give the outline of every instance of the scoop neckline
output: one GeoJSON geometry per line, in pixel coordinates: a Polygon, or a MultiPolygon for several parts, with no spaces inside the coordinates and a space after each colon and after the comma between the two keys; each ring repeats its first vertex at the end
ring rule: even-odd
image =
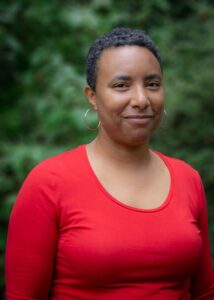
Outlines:
{"type": "Polygon", "coordinates": [[[145,213],[158,212],[162,210],[167,207],[170,202],[172,198],[174,183],[174,177],[173,170],[166,156],[163,154],[155,150],[151,149],[148,149],[151,151],[157,155],[158,155],[161,160],[163,161],[167,168],[170,176],[170,185],[168,193],[165,199],[159,206],[152,208],[147,208],[149,209],[144,208],[140,208],[136,207],[126,204],[121,201],[117,199],[107,191],[98,178],[92,167],[90,162],[89,159],[86,147],[88,145],[84,144],[80,146],[82,148],[86,165],[87,168],[93,179],[95,183],[104,195],[110,200],[117,205],[121,206],[121,207],[132,211],[145,213]]]}

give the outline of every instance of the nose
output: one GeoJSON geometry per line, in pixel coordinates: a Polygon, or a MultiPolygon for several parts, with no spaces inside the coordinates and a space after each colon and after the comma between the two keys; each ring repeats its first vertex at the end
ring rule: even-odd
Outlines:
{"type": "Polygon", "coordinates": [[[146,92],[144,87],[140,84],[135,87],[133,91],[131,102],[132,107],[137,107],[141,109],[142,109],[146,108],[149,104],[149,100],[146,92]]]}

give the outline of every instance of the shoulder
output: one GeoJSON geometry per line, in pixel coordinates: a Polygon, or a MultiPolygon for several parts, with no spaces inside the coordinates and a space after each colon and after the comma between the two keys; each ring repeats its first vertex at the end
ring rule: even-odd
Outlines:
{"type": "Polygon", "coordinates": [[[205,206],[206,204],[206,198],[204,189],[202,181],[199,172],[188,163],[180,159],[176,158],[157,152],[156,152],[163,160],[165,162],[169,169],[172,177],[174,189],[175,194],[179,195],[179,199],[185,194],[188,198],[192,205],[197,210],[205,206]]]}
{"type": "Polygon", "coordinates": [[[74,173],[76,173],[72,171],[72,165],[77,168],[76,165],[78,165],[78,160],[80,160],[82,148],[81,146],[76,148],[46,159],[42,161],[32,169],[26,177],[19,191],[16,203],[18,203],[19,207],[23,204],[28,203],[27,205],[33,204],[32,208],[36,205],[42,205],[51,204],[55,206],[59,200],[59,196],[62,185],[62,183],[66,186],[68,186],[74,173]]]}
{"type": "Polygon", "coordinates": [[[79,163],[80,165],[82,160],[83,154],[83,145],[78,147],[64,152],[59,154],[52,157],[47,158],[43,160],[35,166],[33,168],[25,178],[23,186],[27,185],[30,187],[36,186],[39,187],[47,186],[53,189],[55,189],[61,180],[61,179],[66,177],[67,175],[71,176],[71,174],[75,173],[74,170],[79,168],[79,163]]]}
{"type": "Polygon", "coordinates": [[[198,176],[198,171],[192,166],[183,160],[173,157],[169,156],[159,152],[155,151],[155,153],[156,153],[163,159],[165,163],[171,166],[177,172],[185,173],[190,175],[191,176],[198,176]]]}
{"type": "Polygon", "coordinates": [[[159,152],[155,151],[155,153],[159,155],[163,160],[173,174],[176,179],[177,180],[181,182],[186,182],[191,183],[196,187],[200,189],[201,189],[202,181],[201,183],[201,178],[197,170],[192,166],[183,160],[173,157],[169,156],[159,152]]]}
{"type": "Polygon", "coordinates": [[[63,169],[75,168],[81,161],[83,157],[83,145],[81,145],[76,148],[66,151],[51,157],[47,158],[43,160],[34,167],[30,173],[34,173],[36,175],[43,175],[41,176],[48,175],[57,175],[63,169]]]}
{"type": "Polygon", "coordinates": [[[79,159],[81,159],[83,153],[84,145],[81,145],[77,147],[58,154],[54,156],[45,159],[39,164],[50,165],[60,165],[60,164],[64,165],[71,162],[73,163],[78,162],[79,159]]]}

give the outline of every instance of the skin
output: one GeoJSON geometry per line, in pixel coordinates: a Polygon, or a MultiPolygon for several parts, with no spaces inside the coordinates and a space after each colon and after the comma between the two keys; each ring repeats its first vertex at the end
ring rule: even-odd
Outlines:
{"type": "Polygon", "coordinates": [[[101,55],[98,64],[96,87],[96,91],[94,91],[88,86],[84,89],[88,99],[93,108],[98,114],[100,122],[99,132],[95,140],[87,146],[88,157],[92,167],[98,179],[107,191],[117,199],[125,204],[140,208],[153,208],[158,206],[163,202],[167,195],[170,185],[170,176],[168,170],[162,160],[153,152],[149,150],[149,142],[152,135],[159,125],[162,117],[164,106],[164,100],[163,77],[159,63],[153,54],[147,48],[136,46],[125,46],[121,47],[105,49],[101,55]],[[133,200],[133,195],[139,196],[133,200]]]}

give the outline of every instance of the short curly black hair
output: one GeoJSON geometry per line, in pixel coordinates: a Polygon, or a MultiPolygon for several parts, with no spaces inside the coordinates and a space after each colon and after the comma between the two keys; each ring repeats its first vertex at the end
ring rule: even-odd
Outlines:
{"type": "Polygon", "coordinates": [[[162,64],[160,56],[158,51],[153,41],[143,30],[127,28],[116,28],[102,36],[97,38],[91,46],[88,52],[86,64],[86,79],[89,86],[95,91],[96,89],[97,64],[103,50],[109,48],[113,47],[117,47],[129,45],[135,45],[139,46],[144,47],[151,51],[158,61],[162,71],[162,64]]]}

